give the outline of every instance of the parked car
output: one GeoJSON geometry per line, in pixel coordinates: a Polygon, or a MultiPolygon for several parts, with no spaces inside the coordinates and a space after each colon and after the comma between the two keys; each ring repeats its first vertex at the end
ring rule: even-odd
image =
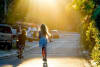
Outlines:
{"type": "Polygon", "coordinates": [[[57,30],[52,30],[50,31],[51,35],[51,38],[58,39],[56,38],[60,38],[59,34],[57,30]]]}
{"type": "Polygon", "coordinates": [[[13,38],[12,27],[10,25],[4,24],[0,24],[0,47],[3,49],[7,48],[8,50],[12,48],[13,38]]]}

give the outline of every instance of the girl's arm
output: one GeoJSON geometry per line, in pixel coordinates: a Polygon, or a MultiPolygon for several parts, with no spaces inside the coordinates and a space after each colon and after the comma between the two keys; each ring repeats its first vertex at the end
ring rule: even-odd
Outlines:
{"type": "Polygon", "coordinates": [[[51,38],[51,34],[49,33],[47,34],[49,42],[52,42],[51,38]]]}

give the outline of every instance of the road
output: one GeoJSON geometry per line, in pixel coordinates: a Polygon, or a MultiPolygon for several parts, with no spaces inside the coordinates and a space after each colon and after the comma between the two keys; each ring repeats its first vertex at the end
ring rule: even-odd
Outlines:
{"type": "MultiPolygon", "coordinates": [[[[52,41],[54,42],[48,43],[47,52],[48,59],[47,57],[47,59],[48,67],[90,67],[89,63],[85,60],[86,59],[82,57],[82,54],[80,50],[80,35],[76,33],[71,33],[73,34],[69,33],[65,33],[67,34],[61,34],[60,37],[61,35],[60,39],[56,39],[52,41]]],[[[15,56],[6,57],[4,58],[0,58],[0,66],[3,67],[42,67],[43,65],[43,63],[41,55],[41,51],[39,47],[36,47],[36,48],[29,50],[31,51],[24,52],[24,59],[20,60],[15,56]]]]}

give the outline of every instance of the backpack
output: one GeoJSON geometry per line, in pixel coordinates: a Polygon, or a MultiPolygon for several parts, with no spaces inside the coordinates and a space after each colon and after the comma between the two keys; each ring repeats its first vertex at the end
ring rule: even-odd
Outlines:
{"type": "Polygon", "coordinates": [[[43,37],[41,37],[39,41],[39,47],[46,47],[47,43],[47,38],[43,37]]]}

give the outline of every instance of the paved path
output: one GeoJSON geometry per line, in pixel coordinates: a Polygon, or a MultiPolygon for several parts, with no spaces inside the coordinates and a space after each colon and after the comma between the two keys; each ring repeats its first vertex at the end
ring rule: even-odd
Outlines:
{"type": "MultiPolygon", "coordinates": [[[[75,33],[73,34],[68,35],[70,34],[61,34],[61,38],[56,40],[54,40],[54,42],[48,44],[47,50],[48,56],[48,60],[47,64],[48,62],[48,67],[90,67],[88,63],[85,59],[84,57],[83,59],[80,49],[80,44],[79,46],[80,39],[80,35],[75,33]]],[[[18,60],[15,56],[6,58],[7,59],[0,60],[2,66],[7,66],[7,65],[11,67],[42,67],[43,65],[42,58],[40,53],[41,53],[40,49],[37,47],[33,49],[32,48],[29,52],[25,52],[24,55],[24,59],[20,60],[18,60]],[[10,59],[12,60],[9,60],[10,59]]]]}
{"type": "MultiPolygon", "coordinates": [[[[10,50],[0,50],[0,58],[5,57],[11,56],[12,55],[16,55],[17,53],[17,49],[12,49],[10,50]]],[[[29,51],[31,49],[35,48],[39,46],[37,41],[33,42],[30,42],[26,41],[25,51],[29,51]]]]}

